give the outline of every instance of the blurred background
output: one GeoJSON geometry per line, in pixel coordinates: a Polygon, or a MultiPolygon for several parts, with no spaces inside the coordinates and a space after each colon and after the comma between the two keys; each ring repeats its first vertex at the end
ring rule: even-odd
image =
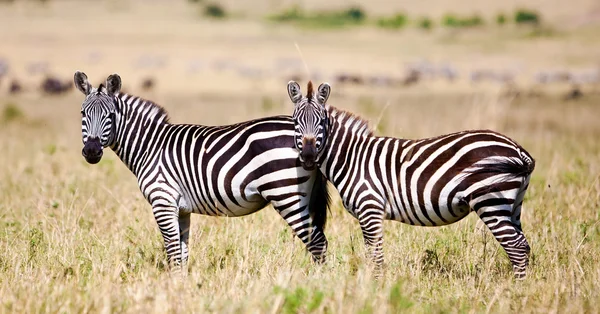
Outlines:
{"type": "MultiPolygon", "coordinates": [[[[279,106],[288,80],[295,79],[304,85],[308,79],[331,82],[334,93],[345,94],[361,91],[374,96],[391,93],[471,93],[486,90],[533,95],[561,92],[562,96],[575,98],[595,91],[600,81],[600,3],[594,0],[472,1],[427,0],[423,1],[327,1],[309,0],[197,1],[138,0],[72,1],[62,0],[2,0],[0,4],[0,91],[1,95],[42,94],[49,95],[71,93],[70,83],[75,70],[83,70],[96,85],[114,71],[122,75],[125,91],[159,101],[170,95],[177,97],[207,97],[251,99],[256,96],[274,98],[262,104],[268,109],[279,106]]],[[[243,119],[252,109],[242,112],[226,112],[235,120],[243,119]]],[[[343,106],[339,98],[333,97],[332,103],[343,106]]],[[[162,102],[168,108],[174,101],[162,102]]],[[[198,101],[198,106],[212,103],[198,101]]]]}
{"type": "Polygon", "coordinates": [[[181,308],[194,312],[335,312],[386,313],[407,309],[425,312],[572,312],[595,312],[600,286],[600,87],[600,2],[596,0],[423,0],[419,1],[229,0],[0,0],[0,251],[0,312],[180,312],[181,308]],[[140,193],[135,178],[114,154],[107,151],[99,165],[88,165],[82,157],[80,105],[85,97],[72,86],[74,71],[83,70],[96,87],[112,72],[122,75],[123,91],[152,100],[166,108],[173,122],[221,125],[272,115],[293,113],[285,85],[292,79],[305,86],[309,79],[317,84],[325,80],[333,86],[329,104],[368,118],[376,134],[417,139],[466,129],[489,128],[515,139],[537,159],[521,221],[532,248],[531,281],[524,285],[514,284],[508,259],[475,215],[444,228],[414,228],[386,221],[385,247],[387,270],[384,280],[373,283],[362,259],[362,237],[356,221],[345,212],[338,198],[334,199],[327,231],[331,260],[326,268],[313,268],[301,245],[273,210],[235,219],[198,216],[192,217],[190,277],[182,286],[165,285],[164,250],[150,207],[140,193]]]}

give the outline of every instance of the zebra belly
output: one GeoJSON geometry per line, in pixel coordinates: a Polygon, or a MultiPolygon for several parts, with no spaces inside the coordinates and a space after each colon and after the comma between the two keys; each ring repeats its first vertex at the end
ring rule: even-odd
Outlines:
{"type": "Polygon", "coordinates": [[[465,203],[463,203],[461,197],[454,197],[449,207],[446,203],[439,202],[435,205],[430,201],[422,203],[412,203],[411,206],[406,206],[409,202],[400,202],[401,206],[388,209],[386,218],[389,220],[395,220],[409,225],[426,226],[442,226],[454,223],[466,217],[470,212],[469,206],[465,203]]]}
{"type": "MultiPolygon", "coordinates": [[[[444,216],[444,220],[436,220],[430,215],[430,219],[424,218],[426,219],[421,218],[420,220],[415,219],[413,213],[410,220],[402,216],[396,216],[398,215],[390,216],[388,215],[387,219],[397,221],[405,224],[412,225],[429,227],[449,225],[461,220],[467,216],[470,212],[469,209],[459,208],[454,208],[453,211],[456,215],[456,216],[448,214],[449,215],[444,216]],[[429,220],[432,219],[433,221],[429,220]]],[[[422,210],[421,208],[417,210],[422,210]]]]}
{"type": "Polygon", "coordinates": [[[268,205],[268,202],[257,194],[256,201],[246,202],[242,204],[237,204],[225,198],[225,204],[221,204],[219,200],[213,199],[209,200],[209,202],[202,202],[199,204],[195,204],[191,201],[189,196],[182,196],[179,201],[178,204],[180,211],[205,215],[214,216],[236,217],[248,215],[256,212],[268,205]]]}

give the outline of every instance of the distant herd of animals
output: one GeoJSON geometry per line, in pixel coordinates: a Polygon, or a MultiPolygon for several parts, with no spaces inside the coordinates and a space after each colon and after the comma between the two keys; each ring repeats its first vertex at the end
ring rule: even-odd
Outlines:
{"type": "MultiPolygon", "coordinates": [[[[518,78],[517,71],[506,70],[476,69],[466,73],[462,73],[455,67],[449,64],[436,64],[424,61],[406,65],[403,75],[398,76],[380,75],[364,75],[347,72],[340,72],[327,76],[328,80],[339,86],[346,85],[384,87],[407,87],[436,80],[442,80],[450,83],[460,80],[465,80],[474,85],[485,82],[496,84],[507,87],[512,93],[518,93],[518,89],[516,82],[518,78]]],[[[582,87],[591,86],[593,91],[600,92],[600,66],[577,71],[558,70],[540,71],[530,78],[531,86],[536,87],[557,83],[570,85],[572,87],[563,98],[568,99],[576,99],[583,96],[582,87]]],[[[26,68],[30,74],[45,74],[43,78],[36,88],[46,95],[59,95],[72,90],[73,86],[71,79],[65,79],[49,74],[47,63],[33,63],[26,68]]],[[[239,75],[251,79],[257,79],[265,76],[268,71],[232,63],[224,60],[216,60],[211,64],[211,68],[216,71],[233,71],[239,75]]],[[[26,86],[14,76],[8,77],[9,63],[5,60],[0,59],[0,90],[4,83],[9,94],[16,94],[32,90],[32,86],[26,86]]],[[[298,65],[295,59],[283,59],[275,63],[276,73],[280,73],[287,79],[298,81],[304,80],[306,76],[297,71],[298,65]]],[[[165,60],[146,57],[136,63],[138,67],[150,67],[156,70],[165,65],[165,60]]],[[[136,83],[140,91],[147,91],[153,89],[157,84],[155,78],[149,76],[136,83]]],[[[200,68],[208,66],[193,62],[188,65],[187,74],[198,72],[200,68]]],[[[323,74],[318,71],[311,73],[311,78],[324,78],[323,74]]],[[[538,91],[518,94],[533,95],[539,95],[538,91]]]]}
{"type": "Polygon", "coordinates": [[[521,208],[535,164],[533,157],[519,144],[505,135],[487,130],[464,131],[423,139],[405,139],[375,136],[366,121],[354,114],[327,104],[332,87],[324,82],[315,90],[310,80],[303,95],[299,83],[290,80],[287,86],[292,116],[266,117],[230,125],[210,126],[170,123],[167,112],[155,102],[121,92],[122,83],[120,75],[112,74],[101,85],[93,86],[85,73],[77,71],[74,76],[74,86],[85,95],[81,108],[83,156],[88,163],[95,164],[101,160],[104,148],[111,148],[136,177],[141,191],[151,207],[163,239],[170,270],[176,273],[185,272],[189,256],[190,215],[194,213],[213,216],[236,217],[254,213],[270,203],[305,246],[315,263],[326,262],[328,243],[325,232],[329,204],[328,181],[336,188],[347,211],[359,221],[369,259],[373,261],[375,278],[383,275],[383,220],[392,220],[419,226],[440,226],[455,223],[474,211],[492,233],[511,261],[515,278],[526,278],[530,249],[521,226],[521,208]]]}

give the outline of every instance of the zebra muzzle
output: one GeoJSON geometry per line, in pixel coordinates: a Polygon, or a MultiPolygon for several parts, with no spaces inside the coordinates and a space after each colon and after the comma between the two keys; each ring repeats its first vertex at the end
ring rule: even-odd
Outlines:
{"type": "Polygon", "coordinates": [[[101,160],[103,153],[103,147],[98,138],[88,139],[84,145],[82,151],[82,155],[88,163],[92,164],[96,164],[101,160]]]}
{"type": "Polygon", "coordinates": [[[314,161],[305,161],[301,163],[303,164],[302,165],[305,170],[311,171],[315,169],[316,167],[316,165],[314,161]]]}
{"type": "Polygon", "coordinates": [[[314,170],[316,166],[316,159],[317,151],[314,137],[309,139],[304,139],[302,149],[300,153],[300,158],[302,166],[305,170],[314,170]]]}

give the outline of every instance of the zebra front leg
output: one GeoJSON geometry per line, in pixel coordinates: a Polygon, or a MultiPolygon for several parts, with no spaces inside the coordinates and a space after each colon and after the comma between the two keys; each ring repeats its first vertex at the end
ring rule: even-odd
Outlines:
{"type": "Polygon", "coordinates": [[[305,245],[307,249],[312,255],[312,260],[317,263],[324,263],[328,245],[328,242],[324,233],[320,226],[314,226],[308,210],[308,206],[292,206],[287,205],[283,206],[273,203],[275,208],[292,229],[294,233],[305,245]]]}
{"type": "Polygon", "coordinates": [[[383,230],[384,210],[380,208],[365,208],[360,210],[357,216],[363,235],[365,243],[367,258],[373,263],[375,278],[381,277],[383,273],[383,263],[384,259],[383,248],[383,230]]]}
{"type": "Polygon", "coordinates": [[[187,268],[189,256],[189,248],[188,244],[189,240],[189,236],[191,217],[190,212],[185,214],[180,214],[179,219],[179,227],[181,246],[181,266],[184,274],[188,273],[187,272],[187,268]]]}
{"type": "Polygon", "coordinates": [[[505,250],[513,266],[514,275],[516,279],[524,279],[526,276],[526,270],[529,260],[530,247],[520,227],[520,221],[518,225],[513,222],[514,218],[512,210],[513,208],[512,204],[504,204],[495,206],[483,207],[477,210],[478,215],[490,230],[496,239],[505,250]]]}
{"type": "Polygon", "coordinates": [[[173,272],[177,273],[181,271],[182,251],[178,209],[174,206],[162,204],[153,204],[153,212],[164,241],[169,267],[173,272]]]}

